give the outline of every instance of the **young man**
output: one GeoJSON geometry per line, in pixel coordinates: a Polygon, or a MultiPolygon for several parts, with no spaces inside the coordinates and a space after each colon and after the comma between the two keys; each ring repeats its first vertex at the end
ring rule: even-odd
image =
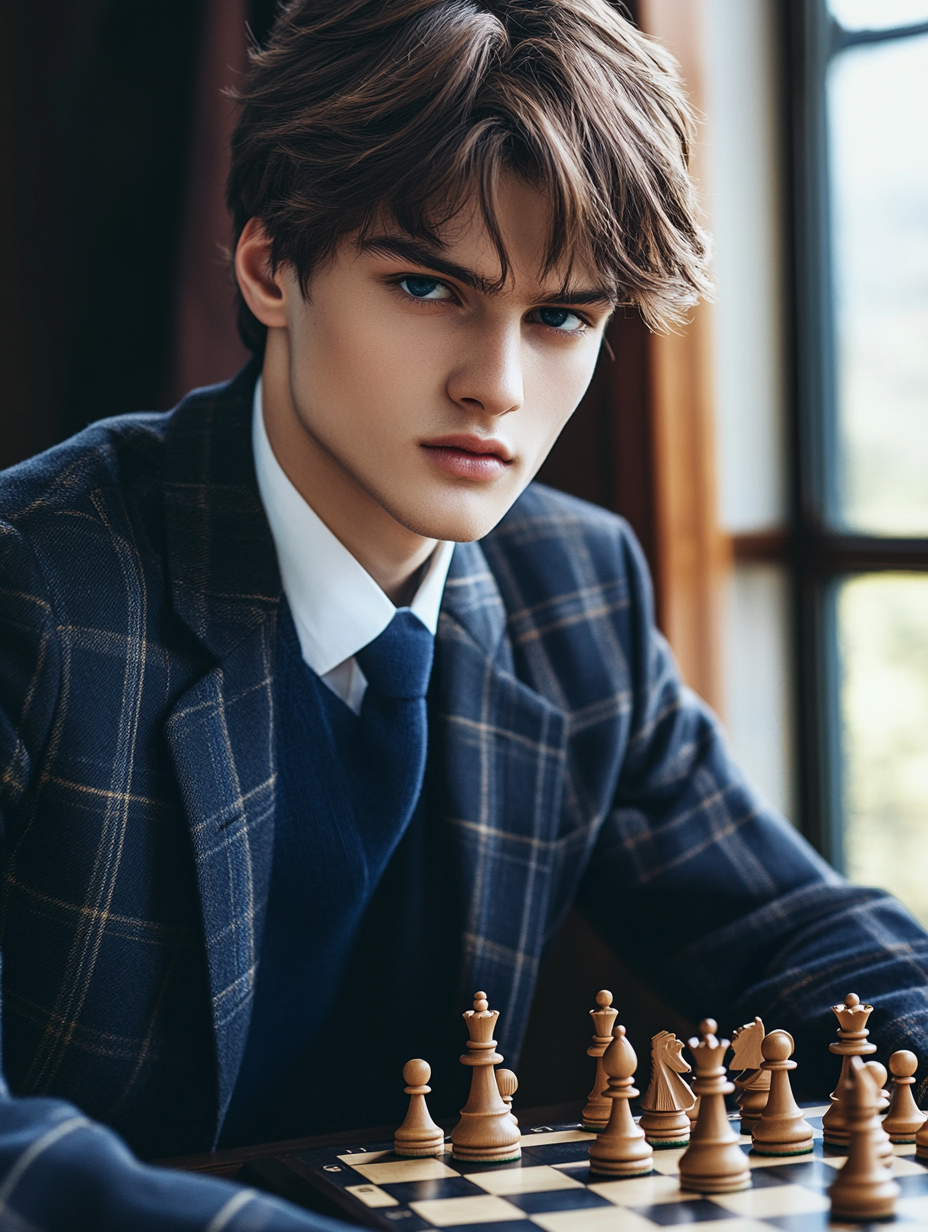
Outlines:
{"type": "Polygon", "coordinates": [[[632,300],[653,324],[676,319],[704,286],[705,249],[685,168],[690,119],[669,60],[603,0],[298,0],[286,8],[245,86],[230,176],[241,328],[256,358],[231,384],[193,393],[172,412],[112,419],[5,475],[0,503],[0,755],[4,833],[4,1066],[11,1094],[0,1105],[0,1228],[320,1228],[334,1225],[214,1181],[174,1176],[136,1165],[115,1134],[148,1158],[376,1122],[394,1114],[403,1060],[428,1056],[441,1112],[459,1101],[460,1012],[479,985],[501,1011],[501,1050],[515,1064],[539,966],[571,903],[683,1010],[741,1021],[760,1012],[808,1043],[830,1031],[828,1007],[855,985],[879,1007],[882,1046],[928,1046],[928,937],[891,898],[844,883],[749,790],[729,760],[714,718],[680,683],[654,623],[641,553],[619,518],[529,483],[585,390],[613,306],[632,300]]]}

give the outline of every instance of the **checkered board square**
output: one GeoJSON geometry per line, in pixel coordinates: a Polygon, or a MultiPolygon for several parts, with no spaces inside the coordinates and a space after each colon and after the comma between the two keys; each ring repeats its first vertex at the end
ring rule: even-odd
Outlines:
{"type": "MultiPolygon", "coordinates": [[[[677,1165],[683,1149],[655,1151],[652,1175],[615,1181],[591,1174],[587,1149],[593,1136],[572,1125],[539,1127],[523,1134],[521,1163],[493,1166],[453,1161],[449,1142],[442,1157],[407,1161],[393,1154],[392,1143],[323,1148],[278,1157],[265,1181],[286,1173],[290,1181],[278,1189],[299,1202],[303,1184],[305,1206],[315,1206],[311,1195],[322,1193],[349,1221],[372,1228],[420,1232],[438,1227],[453,1232],[642,1232],[682,1224],[697,1224],[700,1232],[803,1232],[867,1226],[829,1222],[828,1188],[847,1157],[824,1149],[821,1137],[821,1107],[805,1111],[815,1131],[814,1153],[794,1159],[752,1156],[748,1137],[741,1142],[752,1169],[752,1188],[738,1193],[700,1196],[680,1190],[677,1165]]],[[[893,1171],[901,1189],[893,1232],[928,1229],[928,1166],[915,1159],[914,1146],[895,1146],[893,1171]]]]}

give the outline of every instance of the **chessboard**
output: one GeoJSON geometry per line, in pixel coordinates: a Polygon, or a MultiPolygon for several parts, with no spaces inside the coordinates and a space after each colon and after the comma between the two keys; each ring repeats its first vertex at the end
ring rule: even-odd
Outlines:
{"type": "MultiPolygon", "coordinates": [[[[753,1187],[739,1192],[703,1196],[680,1191],[677,1166],[684,1149],[655,1150],[651,1175],[625,1179],[598,1178],[589,1169],[588,1146],[595,1136],[574,1125],[537,1126],[523,1133],[521,1162],[494,1166],[452,1160],[450,1139],[443,1157],[404,1159],[393,1153],[391,1142],[301,1150],[250,1166],[251,1180],[315,1210],[320,1195],[327,1209],[360,1226],[415,1232],[439,1227],[454,1232],[596,1232],[641,1232],[681,1224],[696,1224],[701,1232],[817,1232],[822,1229],[860,1229],[869,1225],[830,1222],[828,1189],[847,1157],[822,1145],[821,1107],[804,1110],[815,1136],[813,1154],[790,1158],[753,1155],[748,1136],[741,1143],[751,1168],[753,1187]]],[[[928,1229],[928,1164],[915,1160],[915,1145],[896,1145],[891,1169],[901,1191],[892,1228],[896,1232],[928,1229]]],[[[739,1116],[730,1117],[736,1130],[739,1116]]]]}

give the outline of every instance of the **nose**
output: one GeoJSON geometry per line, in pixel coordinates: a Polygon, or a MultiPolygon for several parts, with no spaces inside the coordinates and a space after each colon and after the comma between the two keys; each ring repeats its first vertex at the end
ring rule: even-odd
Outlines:
{"type": "Polygon", "coordinates": [[[494,417],[498,417],[519,409],[523,405],[524,391],[521,330],[517,327],[505,328],[497,325],[476,332],[468,342],[448,380],[447,391],[453,401],[467,410],[494,417]]]}

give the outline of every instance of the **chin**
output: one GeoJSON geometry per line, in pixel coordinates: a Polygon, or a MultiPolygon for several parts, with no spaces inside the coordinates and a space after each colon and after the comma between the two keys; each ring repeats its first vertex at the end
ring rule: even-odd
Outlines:
{"type": "Polygon", "coordinates": [[[463,543],[478,541],[490,532],[508,511],[520,494],[520,490],[504,496],[498,493],[472,494],[464,496],[457,491],[449,498],[447,492],[439,498],[405,505],[403,509],[395,508],[389,510],[393,517],[412,532],[426,538],[463,543]]]}

